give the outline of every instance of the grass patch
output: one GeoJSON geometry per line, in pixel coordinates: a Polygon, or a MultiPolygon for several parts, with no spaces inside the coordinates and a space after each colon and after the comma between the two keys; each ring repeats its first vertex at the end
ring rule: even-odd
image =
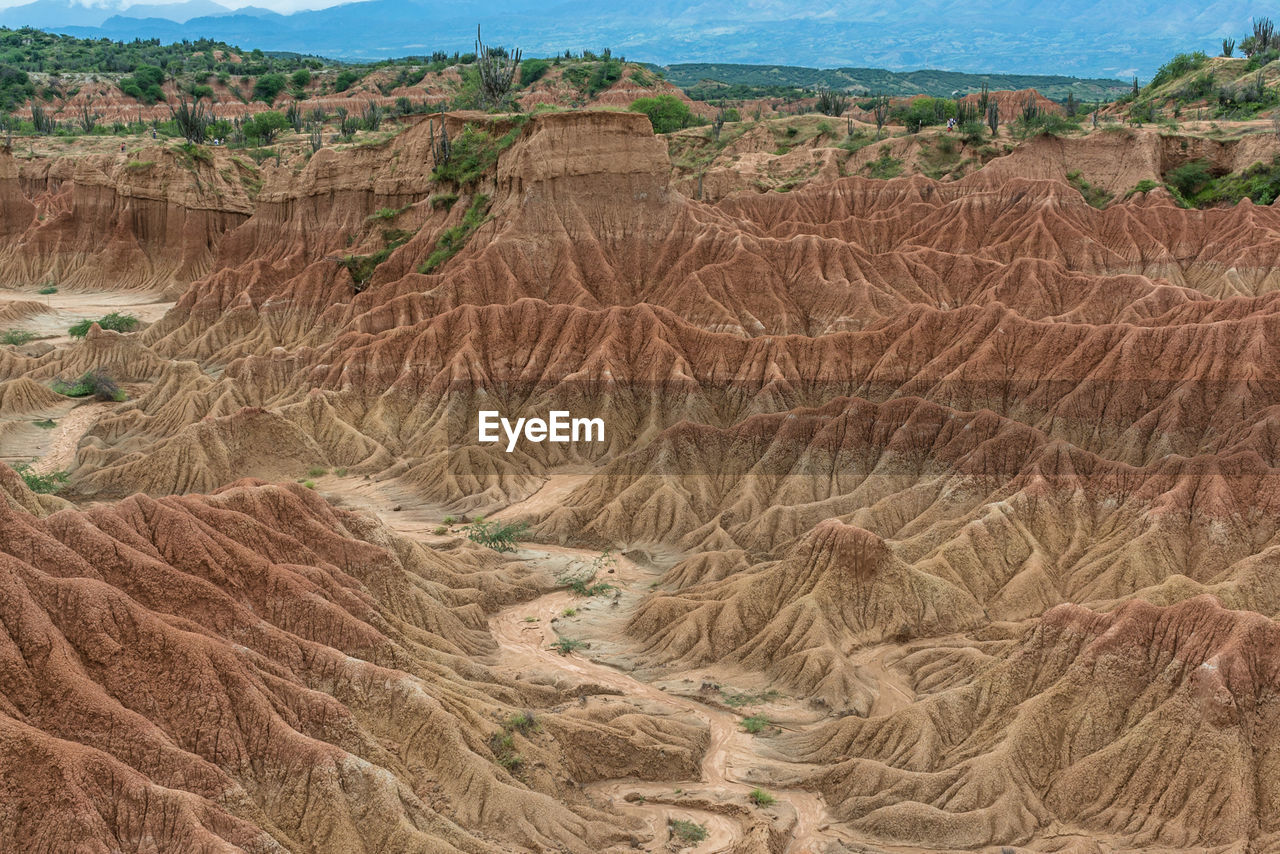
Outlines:
{"type": "Polygon", "coordinates": [[[308,476],[313,478],[325,476],[329,473],[327,469],[318,466],[308,469],[307,474],[308,476]]]}
{"type": "Polygon", "coordinates": [[[450,211],[459,198],[457,193],[438,193],[432,195],[429,199],[429,203],[433,209],[442,209],[450,211]]]}
{"type": "Polygon", "coordinates": [[[490,741],[490,748],[494,755],[497,764],[510,772],[516,772],[523,764],[523,758],[515,751],[514,739],[510,732],[494,733],[490,741]]]}
{"type": "Polygon", "coordinates": [[[155,161],[140,161],[135,160],[127,162],[125,166],[126,171],[133,172],[140,172],[145,171],[151,168],[155,165],[155,161]]]}
{"type": "Polygon", "coordinates": [[[763,715],[755,715],[742,720],[743,729],[750,734],[755,735],[761,733],[769,724],[769,720],[763,715]]]}
{"type": "Polygon", "coordinates": [[[129,332],[136,328],[139,322],[138,318],[132,315],[113,312],[96,320],[86,319],[70,327],[67,333],[73,338],[84,338],[95,321],[102,329],[124,333],[129,332]]]}
{"type": "Polygon", "coordinates": [[[453,183],[461,187],[475,183],[482,176],[495,167],[500,153],[511,145],[518,137],[526,119],[520,116],[509,131],[501,137],[495,137],[489,132],[468,123],[459,135],[452,141],[449,159],[435,168],[432,174],[433,180],[453,183]]]}
{"type": "Polygon", "coordinates": [[[30,342],[36,338],[35,334],[26,330],[6,330],[0,334],[0,345],[7,345],[20,346],[30,342]]]}
{"type": "Polygon", "coordinates": [[[668,823],[668,829],[672,838],[685,845],[692,845],[703,841],[708,838],[709,833],[703,825],[688,820],[670,819],[668,823]]]}
{"type": "Polygon", "coordinates": [[[51,419],[45,419],[43,420],[33,422],[34,426],[43,429],[54,429],[58,423],[51,419]]]}
{"type": "Polygon", "coordinates": [[[1127,200],[1134,195],[1138,193],[1146,193],[1158,188],[1161,184],[1153,180],[1147,179],[1143,179],[1136,184],[1135,187],[1129,190],[1123,198],[1127,200]]]}
{"type": "Polygon", "coordinates": [[[444,231],[437,240],[435,247],[428,257],[418,269],[421,274],[431,274],[462,250],[472,233],[488,219],[489,196],[477,193],[472,199],[470,204],[460,223],[444,231]]]}
{"type": "Polygon", "coordinates": [[[773,796],[764,790],[757,788],[751,791],[748,796],[751,801],[759,806],[766,807],[774,804],[776,800],[773,796]]]}
{"type": "Polygon", "coordinates": [[[387,207],[381,208],[376,211],[367,218],[368,221],[378,220],[391,221],[395,219],[409,209],[408,206],[396,209],[387,207]]]}
{"type": "Polygon", "coordinates": [[[58,293],[58,287],[51,285],[46,285],[37,291],[38,294],[43,295],[50,295],[58,293]]]}
{"type": "Polygon", "coordinates": [[[1087,203],[1094,208],[1101,209],[1105,208],[1113,198],[1113,194],[1098,186],[1089,184],[1078,170],[1073,170],[1066,174],[1068,182],[1079,191],[1087,203]]]}
{"type": "Polygon", "coordinates": [[[404,245],[413,236],[410,232],[399,229],[383,229],[384,245],[382,249],[368,255],[345,255],[339,262],[351,275],[355,292],[360,294],[367,286],[378,266],[385,262],[396,249],[404,245]]]}
{"type": "Polygon", "coordinates": [[[869,176],[874,179],[886,180],[899,176],[902,171],[902,161],[893,157],[890,152],[890,147],[886,145],[881,148],[878,158],[870,162],[864,167],[867,171],[869,176]]]}
{"type": "Polygon", "coordinates": [[[562,617],[572,617],[576,616],[578,612],[576,608],[570,607],[563,610],[561,614],[562,617]]]}
{"type": "Polygon", "coordinates": [[[29,463],[20,463],[13,466],[14,470],[22,478],[28,489],[37,494],[52,494],[58,492],[68,480],[70,475],[65,471],[59,471],[44,475],[38,474],[32,471],[29,463]]]}
{"type": "Polygon", "coordinates": [[[749,705],[755,705],[773,700],[780,696],[779,692],[771,689],[766,691],[753,693],[747,692],[737,692],[727,691],[721,688],[720,692],[722,701],[727,705],[733,708],[738,708],[749,705]]]}

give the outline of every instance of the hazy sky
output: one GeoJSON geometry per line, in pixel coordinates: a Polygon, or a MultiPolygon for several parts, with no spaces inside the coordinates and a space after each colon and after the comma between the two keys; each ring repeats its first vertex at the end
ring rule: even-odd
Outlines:
{"type": "MultiPolygon", "coordinates": [[[[230,8],[240,8],[246,6],[265,8],[282,13],[287,13],[304,9],[319,9],[351,0],[212,0],[220,5],[230,8]]],[[[77,2],[79,6],[104,8],[113,10],[124,9],[136,4],[151,5],[166,5],[179,0],[123,0],[114,0],[114,2],[77,2]]],[[[0,9],[27,4],[33,0],[0,0],[0,9]]],[[[83,22],[72,21],[71,24],[79,24],[83,22]]]]}

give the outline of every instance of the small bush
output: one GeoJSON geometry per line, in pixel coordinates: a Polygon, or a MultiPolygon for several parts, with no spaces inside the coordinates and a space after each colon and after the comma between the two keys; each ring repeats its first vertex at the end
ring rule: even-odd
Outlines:
{"type": "Polygon", "coordinates": [[[1129,198],[1136,193],[1147,193],[1157,188],[1161,185],[1154,180],[1144,179],[1140,181],[1126,194],[1125,199],[1129,198]]]}
{"type": "Polygon", "coordinates": [[[307,473],[309,477],[315,478],[324,476],[328,474],[328,470],[322,467],[317,466],[309,469],[307,473]]]}
{"type": "Polygon", "coordinates": [[[563,610],[561,614],[562,617],[572,617],[576,616],[578,612],[576,608],[570,607],[563,610]]]}
{"type": "Polygon", "coordinates": [[[26,330],[15,330],[7,330],[0,334],[0,345],[9,345],[20,346],[30,342],[36,338],[35,334],[26,330]]]}
{"type": "Polygon", "coordinates": [[[253,98],[269,105],[273,103],[279,94],[287,84],[286,79],[283,74],[277,73],[263,75],[256,80],[253,89],[253,98]]]}
{"type": "Polygon", "coordinates": [[[672,837],[682,843],[688,845],[698,844],[708,838],[708,831],[704,826],[688,820],[670,819],[668,823],[668,828],[672,837]]]}
{"type": "Polygon", "coordinates": [[[92,325],[96,322],[102,329],[124,333],[132,331],[140,322],[136,316],[113,312],[95,321],[88,319],[82,321],[69,328],[68,333],[72,338],[82,338],[86,336],[92,325]]]}
{"type": "Polygon", "coordinates": [[[752,802],[759,806],[767,807],[775,803],[776,799],[767,792],[759,788],[751,790],[748,796],[752,802]]]}
{"type": "Polygon", "coordinates": [[[302,485],[306,488],[314,490],[316,486],[315,482],[311,480],[305,480],[302,485]]]}
{"type": "Polygon", "coordinates": [[[510,731],[514,730],[518,731],[522,734],[527,735],[531,732],[536,732],[542,728],[532,713],[528,711],[514,714],[505,719],[503,726],[505,730],[510,731]]]}
{"type": "Polygon", "coordinates": [[[338,73],[335,82],[335,92],[344,92],[357,82],[362,79],[362,74],[352,69],[344,69],[338,73]]]}
{"type": "Polygon", "coordinates": [[[437,536],[442,536],[448,534],[448,529],[445,525],[441,525],[433,528],[433,533],[437,536]]]}
{"type": "Polygon", "coordinates": [[[585,643],[581,641],[567,638],[558,638],[550,647],[562,655],[567,655],[580,649],[585,647],[585,643]]]}
{"type": "Polygon", "coordinates": [[[463,529],[469,540],[499,552],[509,552],[514,551],[519,541],[524,535],[528,527],[524,522],[511,523],[487,522],[478,520],[463,529]]]}
{"type": "Polygon", "coordinates": [[[543,59],[532,58],[523,60],[520,65],[519,82],[522,87],[528,86],[543,76],[551,66],[547,60],[543,59]]]}
{"type": "Polygon", "coordinates": [[[48,285],[38,290],[37,293],[41,295],[50,295],[54,294],[58,292],[58,288],[52,285],[48,285]]]}
{"type": "Polygon", "coordinates": [[[65,396],[78,398],[92,396],[98,401],[111,402],[121,402],[127,400],[127,395],[114,379],[102,370],[93,370],[86,373],[71,383],[57,377],[50,385],[54,392],[65,396]]]}
{"type": "Polygon", "coordinates": [[[54,429],[58,423],[51,419],[45,419],[43,420],[33,422],[34,426],[43,429],[54,429]]]}
{"type": "Polygon", "coordinates": [[[454,517],[450,515],[451,516],[447,516],[442,520],[445,525],[453,525],[456,521],[454,517]]]}
{"type": "Polygon", "coordinates": [[[750,734],[756,735],[763,731],[769,724],[768,719],[763,715],[755,715],[742,720],[743,729],[750,734]]]}
{"type": "Polygon", "coordinates": [[[691,126],[696,120],[687,104],[673,95],[664,94],[636,99],[630,106],[630,111],[645,114],[649,118],[655,134],[663,134],[691,126]]]}

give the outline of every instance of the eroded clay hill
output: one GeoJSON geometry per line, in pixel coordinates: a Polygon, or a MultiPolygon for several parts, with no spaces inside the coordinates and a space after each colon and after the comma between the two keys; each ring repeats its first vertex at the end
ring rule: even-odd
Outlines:
{"type": "MultiPolygon", "coordinates": [[[[387,142],[244,171],[224,151],[191,163],[158,149],[146,170],[104,158],[45,165],[0,160],[1,253],[25,291],[0,308],[0,318],[37,318],[41,281],[166,291],[177,303],[138,331],[0,349],[0,447],[71,411],[49,382],[101,368],[128,385],[129,401],[98,404],[50,444],[66,448],[63,499],[33,496],[7,477],[6,602],[36,629],[10,631],[12,763],[46,750],[72,785],[41,779],[95,806],[161,785],[177,838],[269,850],[443,850],[593,850],[626,843],[658,814],[586,797],[578,786],[630,775],[728,785],[720,815],[756,815],[733,784],[786,787],[797,852],[882,843],[923,847],[1264,848],[1275,843],[1275,617],[1280,616],[1280,213],[1252,204],[1184,211],[1161,189],[1124,195],[1184,157],[1238,169],[1277,153],[1273,138],[1174,141],[1141,131],[1027,140],[957,181],[860,176],[877,151],[821,151],[822,168],[787,193],[729,189],[700,201],[640,114],[582,111],[509,118],[452,113],[445,128],[471,164],[434,171],[436,123],[416,125],[387,142]],[[551,589],[548,575],[442,537],[425,546],[330,504],[374,484],[444,514],[503,513],[546,543],[651,556],[652,579],[576,630],[643,678],[734,679],[783,694],[787,727],[761,734],[758,763],[715,733],[718,719],[638,707],[616,722],[596,705],[566,710],[566,684],[529,685],[497,672],[488,616],[551,589]],[[558,408],[606,421],[602,444],[500,446],[476,441],[477,410],[527,417],[558,408]],[[545,708],[542,739],[522,748],[529,774],[513,779],[491,747],[505,714],[545,708]],[[139,700],[121,689],[143,668],[204,681],[209,708],[175,702],[183,686],[159,683],[139,700]],[[608,727],[599,758],[568,760],[582,728],[608,727]],[[1103,210],[1086,203],[1069,172],[1117,194],[1103,210]],[[324,470],[317,491],[240,480],[295,481],[324,470]]],[[[151,832],[121,819],[81,826],[30,815],[20,835],[46,846],[151,832]]]]}

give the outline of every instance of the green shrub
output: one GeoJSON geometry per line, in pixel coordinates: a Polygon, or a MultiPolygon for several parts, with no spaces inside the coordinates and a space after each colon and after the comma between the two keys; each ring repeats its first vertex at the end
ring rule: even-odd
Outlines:
{"type": "Polygon", "coordinates": [[[759,788],[751,790],[748,796],[752,802],[759,806],[769,806],[775,803],[776,799],[767,792],[759,788]]]}
{"type": "Polygon", "coordinates": [[[0,345],[7,345],[20,346],[30,342],[36,338],[35,334],[26,330],[15,330],[7,330],[0,334],[0,345]]]}
{"type": "Polygon", "coordinates": [[[1125,195],[1125,200],[1137,193],[1146,193],[1161,186],[1158,182],[1148,179],[1143,179],[1132,189],[1125,195]]]}
{"type": "Polygon", "coordinates": [[[768,718],[763,715],[755,715],[742,720],[743,729],[750,734],[758,734],[764,730],[769,724],[768,718]]]}
{"type": "Polygon", "coordinates": [[[445,525],[440,525],[433,528],[433,533],[438,536],[442,536],[448,534],[448,529],[445,525]]]}
{"type": "Polygon", "coordinates": [[[92,325],[96,322],[102,329],[124,333],[132,331],[140,322],[136,316],[113,312],[95,321],[88,319],[81,321],[69,328],[68,333],[72,338],[82,338],[86,336],[92,325]]]}
{"type": "Polygon", "coordinates": [[[42,420],[33,422],[34,426],[43,429],[54,429],[58,423],[51,419],[44,419],[42,420]]]}
{"type": "Polygon", "coordinates": [[[865,167],[872,178],[884,180],[896,177],[902,172],[902,161],[892,156],[888,145],[882,147],[878,158],[868,163],[865,167]]]}
{"type": "Polygon", "coordinates": [[[523,522],[510,523],[494,522],[487,522],[478,520],[462,529],[469,540],[499,552],[509,552],[514,551],[519,541],[526,534],[528,526],[523,522]]]}
{"type": "Polygon", "coordinates": [[[58,492],[70,477],[65,470],[43,475],[31,471],[29,463],[20,463],[13,466],[14,471],[21,476],[28,489],[37,494],[52,494],[58,492]]]}
{"type": "Polygon", "coordinates": [[[435,181],[449,181],[461,186],[471,185],[496,165],[500,153],[511,145],[518,137],[525,120],[521,118],[517,120],[511,129],[500,138],[496,138],[490,133],[471,124],[466,125],[461,133],[453,140],[449,159],[436,167],[431,176],[435,181]]]}
{"type": "Polygon", "coordinates": [[[58,292],[58,287],[51,285],[46,285],[38,290],[37,293],[41,295],[50,295],[54,294],[58,292]]]}
{"type": "Polygon", "coordinates": [[[107,402],[121,402],[127,400],[127,394],[110,375],[100,370],[90,370],[76,380],[69,382],[57,377],[51,384],[51,388],[55,393],[75,398],[92,396],[97,400],[107,402]]]}
{"type": "Polygon", "coordinates": [[[135,69],[133,75],[119,79],[119,87],[123,93],[137,100],[147,104],[153,104],[164,99],[164,92],[162,87],[165,75],[162,69],[154,66],[146,65],[140,65],[135,69]]]}
{"type": "Polygon", "coordinates": [[[1099,209],[1104,209],[1112,199],[1114,195],[1099,186],[1089,184],[1078,170],[1074,170],[1067,173],[1068,182],[1079,191],[1089,205],[1099,209]]]}
{"type": "Polygon", "coordinates": [[[254,116],[242,124],[241,131],[247,139],[257,139],[261,145],[270,144],[281,131],[290,126],[288,119],[284,114],[276,111],[265,111],[254,116]]]}
{"type": "Polygon", "coordinates": [[[487,214],[489,206],[489,196],[477,193],[473,198],[460,223],[444,231],[437,240],[435,247],[426,260],[419,266],[418,272],[429,275],[461,251],[472,233],[487,220],[487,214]]]}
{"type": "Polygon", "coordinates": [[[504,730],[509,731],[518,731],[522,734],[527,735],[531,732],[540,731],[541,727],[539,723],[531,712],[526,711],[509,716],[504,720],[503,725],[504,730]]]}
{"type": "Polygon", "coordinates": [[[1194,195],[1207,187],[1212,182],[1213,178],[1208,161],[1201,159],[1186,163],[1167,172],[1164,177],[1167,185],[1184,199],[1189,201],[1194,195]]]}
{"type": "Polygon", "coordinates": [[[438,209],[442,208],[449,212],[458,199],[458,194],[454,193],[438,193],[432,195],[429,199],[429,203],[433,209],[438,209]]]}
{"type": "Polygon", "coordinates": [[[528,86],[543,76],[551,66],[547,60],[543,59],[532,58],[521,61],[519,80],[521,86],[528,86]]]}
{"type": "Polygon", "coordinates": [[[253,100],[259,100],[269,105],[273,103],[278,95],[287,85],[286,79],[282,73],[271,73],[257,77],[252,92],[253,100]]]}
{"type": "Polygon", "coordinates": [[[353,69],[345,69],[339,72],[335,80],[335,92],[343,92],[362,79],[363,75],[359,72],[353,69]]]}
{"type": "Polygon", "coordinates": [[[322,467],[316,466],[309,469],[307,473],[309,477],[315,478],[324,476],[328,474],[328,470],[322,467]]]}
{"type": "Polygon", "coordinates": [[[568,655],[586,646],[582,641],[566,638],[559,638],[552,644],[551,649],[562,655],[568,655]]]}
{"type": "Polygon", "coordinates": [[[704,826],[688,820],[670,819],[668,823],[668,829],[673,838],[686,845],[692,845],[703,841],[708,838],[708,831],[704,826]]]}
{"type": "Polygon", "coordinates": [[[1148,87],[1153,88],[1197,70],[1208,62],[1208,58],[1206,54],[1200,51],[1178,54],[1159,68],[1148,87]]]}
{"type": "Polygon", "coordinates": [[[688,105],[675,96],[666,94],[640,98],[631,103],[630,111],[645,114],[649,118],[655,134],[663,134],[691,126],[694,122],[694,117],[688,105]]]}
{"type": "Polygon", "coordinates": [[[305,87],[311,83],[311,72],[304,68],[294,71],[290,78],[290,82],[293,87],[300,89],[305,87]]]}

